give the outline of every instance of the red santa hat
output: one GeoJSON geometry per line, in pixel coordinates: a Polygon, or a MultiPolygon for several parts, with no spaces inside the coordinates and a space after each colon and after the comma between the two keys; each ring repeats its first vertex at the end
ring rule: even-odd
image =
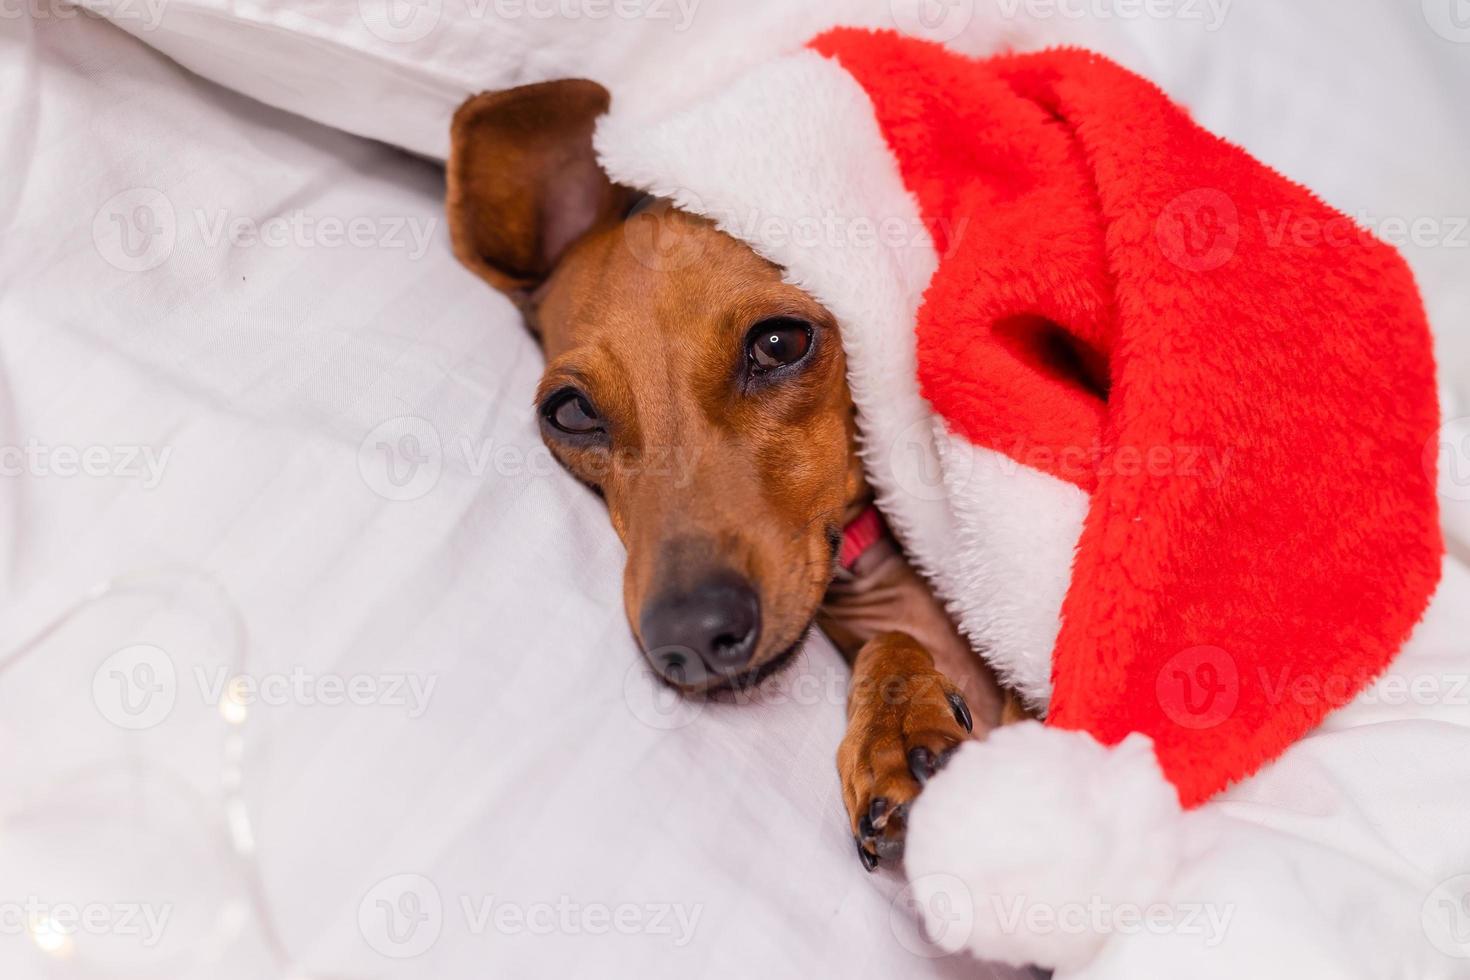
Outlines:
{"type": "MultiPolygon", "coordinates": [[[[1398,652],[1436,590],[1442,555],[1432,467],[1421,458],[1438,425],[1431,343],[1414,280],[1400,256],[1306,191],[1197,125],[1153,85],[1101,57],[1073,49],[975,60],[895,34],[840,29],[664,119],[607,117],[598,131],[599,154],[612,177],[705,215],[779,265],[840,320],[870,479],[887,519],[977,648],[1046,716],[1046,724],[1011,728],[966,751],[982,753],[995,798],[974,816],[975,833],[1022,838],[1043,808],[1054,832],[1029,864],[1002,846],[974,879],[1075,896],[1121,891],[1146,902],[1150,877],[1168,874],[1168,819],[1264,766],[1378,675],[1398,652]],[[1326,696],[1292,697],[1306,683],[1326,696]]],[[[1066,959],[1023,948],[1015,958],[1066,959]]]]}

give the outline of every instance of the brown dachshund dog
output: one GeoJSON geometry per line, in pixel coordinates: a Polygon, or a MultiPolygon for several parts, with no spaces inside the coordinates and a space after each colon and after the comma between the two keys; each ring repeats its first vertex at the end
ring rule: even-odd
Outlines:
{"type": "Polygon", "coordinates": [[[791,661],[815,621],[853,664],[848,730],[837,754],[842,787],[859,855],[867,869],[902,853],[907,806],[960,742],[1021,714],[887,535],[844,570],[837,562],[845,528],[872,505],[857,449],[857,427],[837,324],[826,309],[782,279],[781,270],[704,220],[610,183],[595,159],[591,135],[610,98],[601,85],[567,79],[476,96],[460,107],[453,120],[446,206],[456,254],[468,267],[516,302],[548,358],[536,408],[544,441],[567,470],[602,496],[628,555],[623,593],[629,622],[655,672],[682,691],[702,693],[756,683],[791,661]],[[675,448],[693,467],[677,475],[654,463],[675,448]]]}

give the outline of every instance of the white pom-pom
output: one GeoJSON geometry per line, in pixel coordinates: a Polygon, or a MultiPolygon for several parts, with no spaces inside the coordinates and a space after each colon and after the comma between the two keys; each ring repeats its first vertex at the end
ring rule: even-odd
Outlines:
{"type": "Polygon", "coordinates": [[[905,861],[915,903],[935,944],[951,952],[964,948],[985,959],[1058,968],[1077,968],[1097,955],[1119,917],[1142,914],[1160,898],[1180,859],[1182,811],[1174,788],[1164,777],[1147,736],[1135,734],[1108,748],[1084,732],[1057,730],[1031,721],[994,731],[986,741],[967,743],[925,789],[911,814],[905,861]]]}

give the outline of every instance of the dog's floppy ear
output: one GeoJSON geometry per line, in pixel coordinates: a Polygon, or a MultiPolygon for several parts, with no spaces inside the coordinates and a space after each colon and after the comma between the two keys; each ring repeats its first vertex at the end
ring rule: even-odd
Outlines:
{"type": "Polygon", "coordinates": [[[596,160],[592,144],[595,121],[608,110],[610,95],[600,84],[582,79],[565,79],[472,96],[454,114],[447,174],[447,211],[454,251],[460,260],[495,287],[514,296],[536,288],[550,273],[559,257],[572,242],[602,222],[615,220],[629,200],[630,192],[611,183],[596,160]]]}

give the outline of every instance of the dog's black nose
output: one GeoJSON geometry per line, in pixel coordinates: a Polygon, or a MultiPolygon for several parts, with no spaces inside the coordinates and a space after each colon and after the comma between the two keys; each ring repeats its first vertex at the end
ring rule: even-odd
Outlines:
{"type": "Polygon", "coordinates": [[[760,605],[758,595],[747,581],[734,575],[720,575],[690,590],[665,593],[650,604],[643,614],[640,625],[644,645],[656,669],[667,678],[678,683],[692,683],[705,674],[728,675],[746,667],[754,653],[760,632],[760,605]],[[690,653],[699,658],[699,664],[687,662],[690,653]]]}

